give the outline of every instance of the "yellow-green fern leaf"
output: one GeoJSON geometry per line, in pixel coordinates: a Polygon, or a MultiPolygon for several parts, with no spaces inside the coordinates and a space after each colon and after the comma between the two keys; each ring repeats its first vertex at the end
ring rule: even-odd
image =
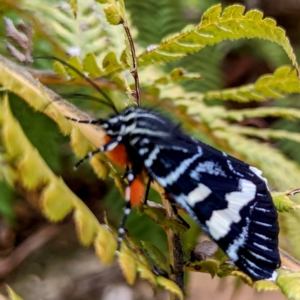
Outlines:
{"type": "Polygon", "coordinates": [[[164,277],[160,276],[159,275],[156,279],[157,284],[170,292],[175,295],[181,300],[183,300],[183,294],[179,287],[172,281],[164,277]]]}
{"type": "Polygon", "coordinates": [[[292,120],[296,119],[300,119],[300,110],[295,108],[273,107],[258,107],[254,109],[229,110],[227,111],[224,110],[217,115],[215,115],[215,117],[237,121],[239,122],[246,118],[256,118],[275,117],[279,117],[288,119],[292,120]]]}
{"type": "Polygon", "coordinates": [[[271,41],[283,47],[295,67],[297,67],[296,57],[292,49],[283,29],[276,26],[276,22],[270,18],[263,19],[263,14],[257,10],[251,10],[244,14],[245,7],[240,5],[233,5],[225,8],[223,12],[220,4],[209,8],[202,17],[201,23],[195,27],[190,26],[179,33],[164,41],[154,49],[139,56],[138,61],[140,65],[147,65],[154,62],[161,63],[181,58],[190,53],[198,51],[209,45],[217,44],[225,40],[232,40],[244,38],[259,38],[271,41]]]}
{"type": "Polygon", "coordinates": [[[54,222],[60,221],[64,219],[68,213],[70,213],[74,207],[72,199],[72,194],[63,181],[59,178],[52,176],[51,181],[43,190],[41,197],[41,208],[43,212],[47,218],[54,222]]]}
{"type": "Polygon", "coordinates": [[[254,281],[253,287],[258,291],[275,291],[279,290],[279,287],[273,282],[264,280],[260,280],[255,282],[254,281]]]}
{"type": "Polygon", "coordinates": [[[112,263],[115,257],[115,253],[117,249],[117,245],[116,238],[110,229],[106,225],[102,225],[98,228],[97,232],[97,236],[94,243],[95,249],[97,254],[101,260],[104,264],[108,264],[112,263]]]}
{"type": "Polygon", "coordinates": [[[124,242],[123,242],[120,253],[119,254],[118,260],[121,268],[126,279],[129,284],[134,284],[136,278],[137,272],[137,266],[135,260],[135,256],[134,254],[129,248],[125,246],[124,242]]]}
{"type": "Polygon", "coordinates": [[[282,292],[286,295],[288,299],[300,300],[300,272],[292,272],[288,270],[279,270],[278,273],[278,277],[276,281],[282,292]]]}
{"type": "Polygon", "coordinates": [[[61,130],[64,134],[68,134],[71,132],[72,126],[69,121],[65,119],[63,115],[59,111],[56,107],[62,107],[61,103],[56,102],[58,96],[50,90],[42,86],[36,81],[30,75],[24,68],[19,66],[0,55],[0,84],[4,86],[8,90],[18,95],[28,103],[32,107],[37,110],[41,110],[56,122],[59,126],[61,130]],[[53,101],[53,105],[51,104],[53,101]]]}
{"type": "Polygon", "coordinates": [[[211,91],[201,95],[201,99],[205,99],[207,100],[212,99],[227,100],[231,100],[239,102],[258,101],[264,101],[268,98],[282,98],[285,94],[290,93],[300,93],[300,89],[299,80],[297,76],[297,72],[293,70],[288,66],[282,66],[275,70],[274,74],[269,74],[259,77],[257,81],[253,84],[249,84],[245,85],[235,88],[231,88],[218,91],[211,91]]]}

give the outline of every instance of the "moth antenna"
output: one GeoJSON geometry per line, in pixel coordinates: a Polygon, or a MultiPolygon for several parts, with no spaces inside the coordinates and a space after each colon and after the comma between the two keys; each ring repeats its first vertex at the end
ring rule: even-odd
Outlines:
{"type": "Polygon", "coordinates": [[[118,111],[116,107],[110,97],[92,80],[83,73],[76,68],[70,64],[59,58],[54,56],[37,56],[33,58],[36,59],[42,59],[53,60],[59,62],[65,66],[69,68],[73,71],[78,75],[83,78],[97,91],[107,100],[107,102],[103,101],[102,103],[104,103],[111,108],[112,108],[115,113],[118,113],[118,111]]]}
{"type": "MultiPolygon", "coordinates": [[[[67,93],[65,94],[61,94],[62,97],[67,98],[73,98],[86,99],[97,102],[101,103],[105,105],[108,105],[108,103],[101,98],[94,96],[89,95],[81,93],[67,93]]],[[[112,108],[110,105],[108,106],[112,108]]]]}

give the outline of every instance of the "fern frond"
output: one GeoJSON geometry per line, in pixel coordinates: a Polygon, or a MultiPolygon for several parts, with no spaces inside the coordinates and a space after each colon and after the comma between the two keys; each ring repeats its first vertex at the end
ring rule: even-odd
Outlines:
{"type": "Polygon", "coordinates": [[[264,101],[268,98],[282,98],[285,94],[290,93],[300,93],[300,89],[299,80],[296,71],[287,66],[282,66],[275,70],[274,74],[269,74],[261,76],[254,84],[249,84],[235,88],[226,89],[221,91],[211,91],[204,94],[203,95],[202,99],[210,100],[211,99],[228,100],[240,102],[257,101],[264,101]]]}
{"type": "Polygon", "coordinates": [[[300,135],[299,133],[295,133],[283,130],[263,129],[259,128],[255,128],[240,126],[228,126],[226,130],[228,132],[236,133],[248,136],[256,137],[268,140],[269,139],[286,139],[300,143],[300,135]]]}
{"type": "Polygon", "coordinates": [[[278,275],[276,282],[280,288],[283,293],[285,294],[288,299],[291,299],[300,300],[300,272],[292,272],[288,270],[282,270],[279,270],[278,275]]]}
{"type": "Polygon", "coordinates": [[[221,5],[216,5],[205,12],[199,25],[194,27],[188,26],[179,33],[172,37],[165,40],[153,50],[142,54],[138,58],[139,64],[143,66],[154,62],[159,63],[180,59],[186,55],[200,50],[207,46],[215,44],[225,40],[231,40],[245,38],[257,38],[266,39],[276,43],[283,47],[296,69],[297,63],[295,55],[292,49],[283,29],[276,26],[275,20],[268,18],[263,19],[262,13],[256,10],[252,10],[244,14],[245,7],[238,5],[233,5],[226,8],[222,11],[221,5]]]}
{"type": "MultiPolygon", "coordinates": [[[[1,124],[2,140],[11,161],[18,162],[15,168],[15,181],[30,189],[41,189],[40,207],[47,218],[54,222],[61,221],[68,214],[72,211],[78,237],[81,243],[87,246],[94,243],[97,253],[104,263],[110,263],[113,261],[117,247],[116,234],[106,225],[100,224],[97,219],[84,203],[69,189],[62,179],[57,177],[44,162],[42,158],[25,136],[20,125],[13,116],[10,110],[7,97],[1,104],[1,124]],[[22,148],[19,143],[15,143],[13,137],[21,142],[22,148]]],[[[151,265],[146,263],[147,259],[142,252],[135,248],[137,246],[129,241],[123,243],[120,253],[118,257],[119,263],[129,284],[133,284],[138,272],[145,275],[151,273],[151,265]]],[[[182,293],[171,280],[164,288],[171,290],[182,297],[182,293]]],[[[159,286],[159,278],[153,274],[152,282],[156,281],[159,286]]]]}
{"type": "MultiPolygon", "coordinates": [[[[0,111],[0,119],[2,123],[2,139],[6,149],[11,159],[19,162],[17,168],[16,181],[21,183],[28,188],[33,188],[42,187],[41,196],[41,208],[44,214],[51,220],[56,222],[61,220],[72,211],[79,240],[84,245],[89,245],[94,243],[96,251],[100,258],[105,263],[111,263],[114,258],[117,245],[116,236],[113,231],[106,225],[101,225],[96,218],[87,207],[76,195],[71,192],[62,180],[54,175],[50,169],[45,163],[37,151],[26,138],[19,124],[13,117],[9,108],[8,101],[6,100],[0,111]]],[[[11,63],[0,56],[0,72],[8,76],[0,76],[1,80],[5,78],[1,83],[8,89],[22,95],[24,100],[31,104],[33,98],[33,107],[40,109],[45,106],[40,106],[46,101],[39,98],[41,94],[51,100],[57,99],[59,97],[49,90],[45,89],[40,86],[25,72],[20,68],[19,73],[15,72],[18,70],[15,64],[11,63]],[[24,86],[22,90],[19,87],[21,82],[24,86]]],[[[129,240],[123,243],[119,257],[119,263],[129,284],[133,284],[138,273],[159,285],[161,285],[159,278],[152,273],[151,266],[147,263],[147,259],[143,253],[138,249],[136,244],[129,240]]],[[[70,123],[71,128],[67,133],[71,135],[75,150],[78,154],[82,154],[90,148],[89,139],[100,146],[103,138],[103,133],[98,127],[93,129],[90,125],[79,127],[82,133],[78,131],[77,124],[70,123]]],[[[44,112],[51,115],[54,120],[60,125],[61,120],[58,116],[62,113],[80,118],[89,118],[86,114],[80,112],[73,106],[67,104],[61,100],[52,103],[53,108],[48,111],[48,107],[44,112]]],[[[178,287],[170,280],[166,280],[164,288],[178,295],[182,298],[182,293],[178,287]]]]}
{"type": "Polygon", "coordinates": [[[29,14],[28,18],[34,18],[34,22],[44,21],[37,30],[43,30],[44,33],[51,33],[51,42],[59,47],[63,51],[72,55],[77,55],[82,58],[92,51],[101,60],[108,49],[113,50],[120,56],[123,48],[123,40],[119,40],[122,35],[122,27],[110,26],[105,17],[105,14],[102,5],[96,5],[93,0],[82,1],[84,0],[70,1],[73,3],[70,9],[62,9],[60,5],[53,5],[53,3],[46,5],[42,2],[38,0],[24,0],[20,5],[19,9],[29,14]],[[76,18],[73,16],[76,10],[76,18]]]}
{"type": "Polygon", "coordinates": [[[298,109],[279,107],[258,107],[254,109],[252,109],[230,110],[224,111],[216,117],[227,119],[234,121],[238,121],[239,122],[246,118],[257,118],[274,117],[278,117],[287,119],[291,120],[295,120],[300,118],[300,110],[298,109]]]}
{"type": "Polygon", "coordinates": [[[300,205],[290,200],[291,199],[287,196],[290,195],[291,195],[290,190],[289,190],[285,192],[273,192],[272,195],[273,200],[276,207],[277,211],[282,212],[288,212],[300,208],[300,205]]]}

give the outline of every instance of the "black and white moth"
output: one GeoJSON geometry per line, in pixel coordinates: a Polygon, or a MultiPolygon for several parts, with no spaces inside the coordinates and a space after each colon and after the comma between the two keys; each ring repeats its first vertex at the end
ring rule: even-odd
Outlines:
{"type": "MultiPolygon", "coordinates": [[[[85,159],[99,152],[113,153],[116,160],[121,160],[128,168],[127,178],[129,183],[125,195],[127,203],[126,215],[130,214],[130,203],[134,205],[135,184],[144,169],[151,178],[160,184],[165,190],[202,228],[227,254],[230,259],[243,271],[255,280],[264,279],[275,280],[277,276],[276,270],[280,265],[280,259],[278,247],[278,238],[279,230],[277,213],[267,186],[267,181],[260,170],[203,143],[184,133],[179,126],[155,110],[132,106],[112,115],[108,119],[88,120],[79,120],[68,118],[79,123],[87,123],[100,125],[107,134],[107,144],[90,153],[76,165],[78,165],[85,159]]],[[[121,237],[124,233],[122,226],[119,232],[121,237]]]]}

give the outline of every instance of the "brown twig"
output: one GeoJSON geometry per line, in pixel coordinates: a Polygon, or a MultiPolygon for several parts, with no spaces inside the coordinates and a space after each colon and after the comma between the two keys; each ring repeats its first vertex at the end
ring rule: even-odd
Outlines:
{"type": "Polygon", "coordinates": [[[129,29],[126,22],[123,20],[122,19],[122,24],[126,33],[130,46],[131,50],[133,65],[133,70],[131,70],[131,74],[133,75],[135,83],[135,98],[138,105],[139,106],[141,105],[140,92],[140,87],[139,83],[138,70],[136,56],[134,43],[129,29]]]}
{"type": "MultiPolygon", "coordinates": [[[[169,262],[172,267],[173,271],[173,275],[171,277],[184,293],[184,263],[182,246],[180,233],[176,233],[170,228],[166,228],[165,231],[167,236],[169,251],[169,262]]],[[[162,202],[164,207],[166,211],[167,216],[171,218],[176,218],[174,211],[169,201],[162,196],[162,202]]],[[[171,294],[170,300],[178,300],[179,298],[173,294],[171,294]]]]}
{"type": "Polygon", "coordinates": [[[62,229],[56,225],[46,225],[39,230],[35,233],[28,237],[24,242],[20,244],[12,254],[6,258],[0,261],[0,278],[4,278],[22,263],[28,256],[41,247],[56,235],[62,229]]]}

